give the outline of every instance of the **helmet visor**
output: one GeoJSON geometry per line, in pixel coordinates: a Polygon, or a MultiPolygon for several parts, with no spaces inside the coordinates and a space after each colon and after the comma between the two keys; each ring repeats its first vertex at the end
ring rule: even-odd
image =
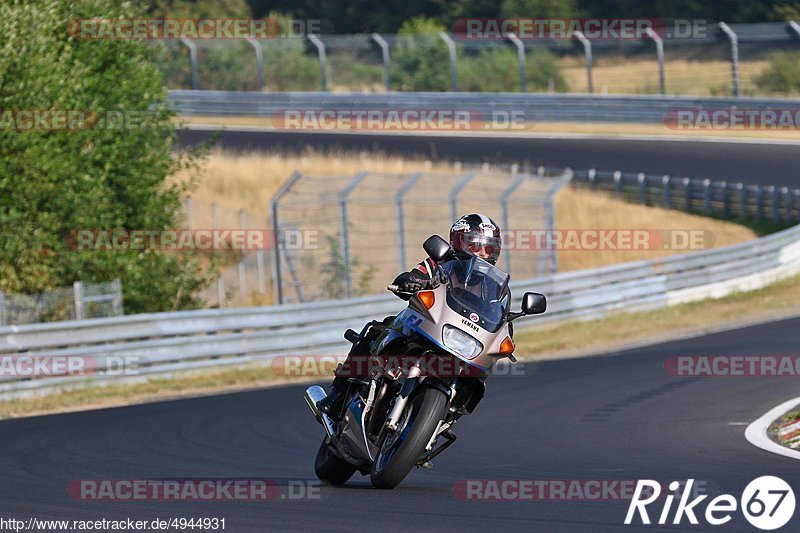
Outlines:
{"type": "Polygon", "coordinates": [[[499,240],[490,236],[478,234],[468,234],[463,237],[464,251],[493,263],[499,258],[501,246],[499,240]]]}

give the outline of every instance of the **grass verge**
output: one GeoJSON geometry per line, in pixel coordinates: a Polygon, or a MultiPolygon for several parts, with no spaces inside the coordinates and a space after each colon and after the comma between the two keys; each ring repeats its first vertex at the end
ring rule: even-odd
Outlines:
{"type": "MultiPolygon", "coordinates": [[[[568,322],[538,327],[527,327],[516,334],[517,354],[523,359],[540,359],[586,355],[624,345],[668,340],[726,326],[791,315],[800,311],[800,275],[755,291],[738,293],[719,299],[702,301],[649,312],[631,313],[617,313],[598,320],[583,322],[568,322]]],[[[275,372],[271,366],[253,365],[236,369],[193,374],[178,378],[160,378],[143,383],[102,387],[86,387],[47,396],[0,402],[0,418],[11,418],[124,405],[175,398],[243,390],[289,383],[312,380],[321,376],[315,372],[307,373],[301,378],[288,378],[275,372]]]]}

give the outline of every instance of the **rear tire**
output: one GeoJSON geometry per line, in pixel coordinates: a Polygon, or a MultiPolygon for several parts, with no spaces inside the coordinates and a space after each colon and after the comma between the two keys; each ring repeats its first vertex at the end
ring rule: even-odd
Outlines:
{"type": "Polygon", "coordinates": [[[441,390],[426,387],[410,400],[401,418],[409,417],[405,427],[397,432],[387,435],[381,444],[381,448],[372,466],[371,481],[375,488],[384,489],[392,489],[399,485],[421,458],[439,423],[446,417],[448,398],[441,390]]]}
{"type": "Polygon", "coordinates": [[[323,439],[315,460],[315,473],[320,480],[331,485],[339,485],[345,483],[355,473],[356,468],[342,459],[330,448],[325,439],[323,439]]]}

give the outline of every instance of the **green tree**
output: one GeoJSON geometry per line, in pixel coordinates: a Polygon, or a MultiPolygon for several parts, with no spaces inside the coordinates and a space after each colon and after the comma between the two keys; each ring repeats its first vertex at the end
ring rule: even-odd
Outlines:
{"type": "Polygon", "coordinates": [[[416,17],[405,22],[400,29],[397,43],[392,56],[392,65],[391,74],[393,87],[402,91],[447,91],[450,87],[449,53],[444,43],[437,34],[441,31],[445,31],[445,27],[434,20],[422,17],[416,17]]]}
{"type": "Polygon", "coordinates": [[[207,282],[209,272],[198,258],[151,249],[102,251],[76,248],[69,236],[82,229],[159,230],[178,227],[182,195],[189,184],[168,184],[167,177],[178,168],[192,164],[192,158],[173,158],[172,149],[176,134],[171,111],[163,104],[166,94],[160,74],[151,60],[155,48],[139,41],[120,39],[78,39],[67,31],[71,20],[98,17],[129,18],[143,15],[130,4],[106,0],[8,0],[0,5],[0,109],[9,111],[0,130],[0,251],[0,291],[31,293],[70,284],[76,280],[96,282],[122,278],[126,312],[166,310],[198,305],[193,294],[207,282]],[[113,111],[138,120],[113,128],[101,122],[92,127],[20,130],[7,120],[20,110],[88,110],[103,118],[113,111]]]}
{"type": "Polygon", "coordinates": [[[503,0],[501,4],[500,12],[503,17],[542,18],[574,18],[579,16],[579,12],[576,0],[503,0]]]}

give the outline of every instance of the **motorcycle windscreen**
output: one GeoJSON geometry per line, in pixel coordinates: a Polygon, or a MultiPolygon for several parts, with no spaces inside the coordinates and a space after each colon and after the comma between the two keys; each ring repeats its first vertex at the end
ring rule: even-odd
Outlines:
{"type": "Polygon", "coordinates": [[[502,326],[510,301],[510,293],[508,289],[508,284],[510,277],[507,273],[479,258],[474,256],[467,260],[451,260],[442,265],[443,271],[449,281],[449,286],[447,292],[447,304],[451,309],[490,332],[495,333],[502,326]]]}

